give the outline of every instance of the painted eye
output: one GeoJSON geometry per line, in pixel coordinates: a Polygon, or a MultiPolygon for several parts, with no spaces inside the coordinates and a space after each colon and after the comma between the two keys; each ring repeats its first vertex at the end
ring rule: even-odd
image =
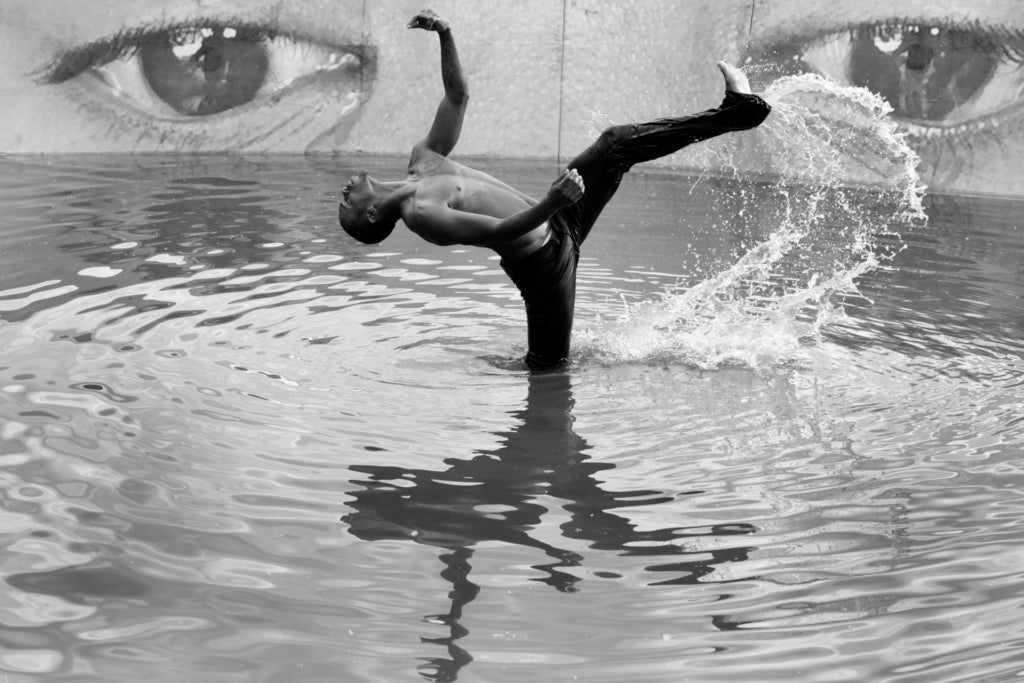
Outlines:
{"type": "Polygon", "coordinates": [[[1024,41],[1019,34],[985,29],[978,27],[959,28],[921,23],[899,23],[857,27],[807,40],[793,40],[768,46],[762,55],[788,73],[815,71],[845,85],[865,87],[883,96],[912,133],[927,135],[930,128],[941,130],[984,121],[988,117],[998,117],[1016,108],[1024,88],[1024,41]]]}
{"type": "Polygon", "coordinates": [[[300,79],[345,69],[359,69],[360,61],[354,54],[326,46],[305,44],[293,40],[230,27],[208,26],[203,28],[164,32],[147,36],[130,59],[116,60],[97,68],[98,75],[119,95],[147,105],[146,99],[153,96],[178,114],[189,116],[212,115],[277,95],[300,79]]]}
{"type": "Polygon", "coordinates": [[[218,149],[271,149],[308,127],[321,134],[337,121],[316,122],[317,117],[329,108],[343,116],[359,106],[369,94],[375,69],[375,50],[361,45],[329,45],[277,30],[240,24],[200,22],[165,29],[128,31],[62,54],[40,75],[43,83],[67,85],[86,111],[113,119],[112,128],[133,125],[158,144],[178,138],[177,148],[218,149]]]}

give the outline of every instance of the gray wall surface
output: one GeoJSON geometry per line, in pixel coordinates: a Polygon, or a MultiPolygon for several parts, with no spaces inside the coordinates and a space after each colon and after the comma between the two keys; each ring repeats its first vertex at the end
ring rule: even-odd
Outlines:
{"type": "MultiPolygon", "coordinates": [[[[1024,184],[1016,170],[1024,156],[1024,4],[1018,0],[848,0],[842,3],[792,0],[438,0],[433,9],[450,20],[471,85],[472,102],[457,154],[537,158],[568,157],[608,124],[705,109],[721,101],[721,79],[713,63],[722,58],[744,66],[758,90],[784,74],[819,73],[842,85],[865,87],[884,97],[921,160],[921,177],[934,189],[1024,195],[1024,184]]],[[[22,153],[143,152],[303,152],[404,154],[425,133],[442,92],[436,36],[404,28],[424,0],[5,0],[0,6],[0,76],[7,96],[0,100],[0,151],[22,153]]]]}

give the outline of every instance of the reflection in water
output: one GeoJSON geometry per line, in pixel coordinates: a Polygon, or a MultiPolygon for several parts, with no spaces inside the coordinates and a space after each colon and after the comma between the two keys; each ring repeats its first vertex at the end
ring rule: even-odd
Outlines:
{"type": "MultiPolygon", "coordinates": [[[[586,452],[591,446],[573,430],[573,397],[569,373],[530,374],[525,408],[514,414],[519,424],[499,435],[505,443],[493,451],[482,452],[469,460],[450,459],[446,470],[409,469],[384,465],[357,465],[350,468],[369,477],[354,483],[364,487],[352,493],[355,512],[344,517],[352,533],[364,540],[409,539],[450,550],[439,556],[445,567],[440,576],[451,585],[449,613],[425,618],[449,627],[449,636],[425,641],[446,646],[449,658],[434,657],[420,671],[431,680],[452,681],[472,657],[455,642],[469,633],[459,622],[465,606],[475,598],[481,588],[469,579],[474,544],[490,540],[539,549],[555,561],[532,567],[545,575],[536,579],[563,592],[575,592],[581,579],[569,569],[582,565],[581,555],[549,544],[532,534],[549,510],[539,500],[545,496],[567,501],[562,507],[571,517],[559,527],[564,538],[586,541],[590,547],[628,555],[672,558],[647,567],[647,571],[665,573],[668,577],[652,585],[694,584],[723,563],[746,560],[752,547],[728,545],[689,553],[683,540],[698,537],[752,534],[756,528],[744,522],[695,527],[683,526],[640,531],[626,517],[610,512],[615,509],[670,502],[673,496],[657,490],[606,491],[596,475],[615,466],[591,460],[586,452]]],[[[680,495],[697,495],[703,492],[694,489],[680,495]]]]}

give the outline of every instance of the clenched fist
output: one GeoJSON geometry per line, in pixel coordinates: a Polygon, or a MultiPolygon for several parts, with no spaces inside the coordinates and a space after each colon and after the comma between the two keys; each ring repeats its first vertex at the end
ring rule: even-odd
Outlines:
{"type": "Polygon", "coordinates": [[[568,206],[578,201],[584,195],[585,191],[584,181],[576,169],[565,169],[554,182],[551,187],[548,194],[548,198],[560,207],[568,206]]]}
{"type": "Polygon", "coordinates": [[[440,17],[432,10],[428,9],[424,9],[414,16],[412,20],[407,24],[407,28],[413,29],[417,28],[429,31],[442,32],[449,30],[450,26],[448,22],[440,17]]]}

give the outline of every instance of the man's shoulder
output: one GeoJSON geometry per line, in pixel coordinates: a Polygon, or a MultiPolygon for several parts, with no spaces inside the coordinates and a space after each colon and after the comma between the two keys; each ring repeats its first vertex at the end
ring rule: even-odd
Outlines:
{"type": "Polygon", "coordinates": [[[414,153],[410,160],[408,171],[409,176],[422,177],[437,175],[460,175],[466,167],[449,157],[430,150],[426,150],[419,154],[414,153]]]}

